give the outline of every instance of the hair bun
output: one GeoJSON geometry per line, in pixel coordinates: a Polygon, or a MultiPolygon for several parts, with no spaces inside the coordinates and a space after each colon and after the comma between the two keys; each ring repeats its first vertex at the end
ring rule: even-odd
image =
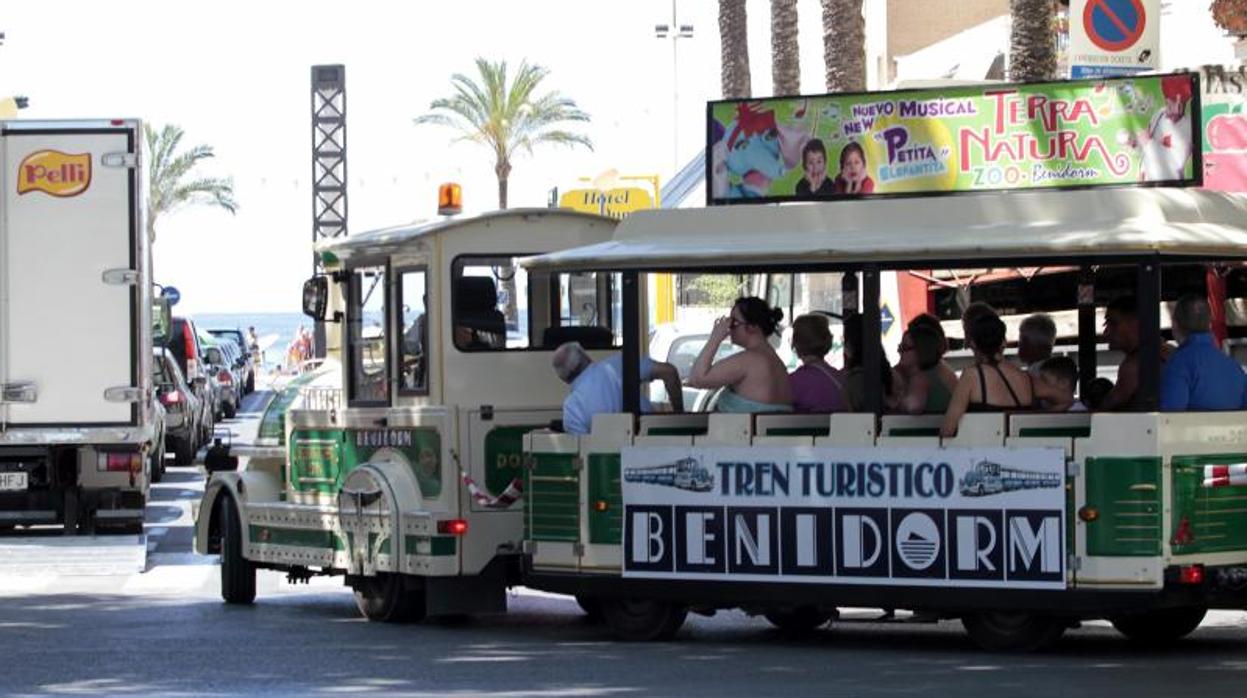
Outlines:
{"type": "Polygon", "coordinates": [[[777,307],[771,309],[771,316],[774,322],[777,324],[783,319],[784,313],[782,309],[777,307]]]}

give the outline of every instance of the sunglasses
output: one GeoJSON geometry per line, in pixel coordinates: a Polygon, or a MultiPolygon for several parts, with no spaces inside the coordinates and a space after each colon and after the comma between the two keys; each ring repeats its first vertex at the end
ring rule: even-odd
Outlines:
{"type": "Polygon", "coordinates": [[[904,353],[915,350],[915,346],[911,344],[902,344],[898,345],[898,352],[904,353]]]}

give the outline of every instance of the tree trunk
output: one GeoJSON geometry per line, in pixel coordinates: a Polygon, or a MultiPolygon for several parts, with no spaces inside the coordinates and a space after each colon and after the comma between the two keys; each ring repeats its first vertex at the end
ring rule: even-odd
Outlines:
{"type": "Polygon", "coordinates": [[[801,94],[800,77],[797,0],[771,0],[771,39],[773,94],[777,96],[801,94]]]}
{"type": "Polygon", "coordinates": [[[1011,0],[1011,11],[1012,17],[1009,78],[1013,81],[1031,81],[1050,80],[1056,78],[1056,33],[1053,25],[1055,12],[1052,0],[1011,0]]]}
{"type": "Polygon", "coordinates": [[[512,168],[508,160],[501,159],[496,163],[495,170],[498,182],[498,205],[500,210],[507,210],[508,186],[508,179],[512,168]]]}
{"type": "Polygon", "coordinates": [[[863,0],[822,0],[825,73],[826,88],[828,92],[865,92],[866,84],[864,20],[862,12],[863,0]]]}
{"type": "Polygon", "coordinates": [[[149,244],[153,244],[156,238],[155,222],[156,216],[149,212],[146,218],[146,231],[148,236],[149,244]]]}
{"type": "Polygon", "coordinates": [[[730,99],[751,97],[750,71],[747,42],[746,0],[719,0],[719,26],[721,38],[721,81],[724,98],[730,99]]]}

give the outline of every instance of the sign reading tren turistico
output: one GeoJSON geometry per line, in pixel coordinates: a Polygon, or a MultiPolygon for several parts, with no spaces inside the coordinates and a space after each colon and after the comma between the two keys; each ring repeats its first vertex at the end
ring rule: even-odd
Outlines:
{"type": "Polygon", "coordinates": [[[1203,184],[1199,129],[1200,90],[1197,73],[1182,73],[1089,81],[963,86],[935,89],[709,102],[708,106],[707,195],[709,205],[953,192],[1139,184],[1194,187],[1203,184]]]}

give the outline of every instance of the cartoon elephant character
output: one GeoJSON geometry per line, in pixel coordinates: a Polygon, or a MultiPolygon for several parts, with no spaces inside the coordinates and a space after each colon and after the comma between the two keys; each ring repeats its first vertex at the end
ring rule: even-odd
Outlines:
{"type": "Polygon", "coordinates": [[[740,103],[737,108],[736,120],[730,123],[723,129],[724,137],[717,139],[711,153],[713,192],[717,198],[755,198],[769,196],[771,183],[800,162],[802,149],[811,136],[806,132],[777,124],[773,109],[764,109],[758,103],[740,103]]]}

